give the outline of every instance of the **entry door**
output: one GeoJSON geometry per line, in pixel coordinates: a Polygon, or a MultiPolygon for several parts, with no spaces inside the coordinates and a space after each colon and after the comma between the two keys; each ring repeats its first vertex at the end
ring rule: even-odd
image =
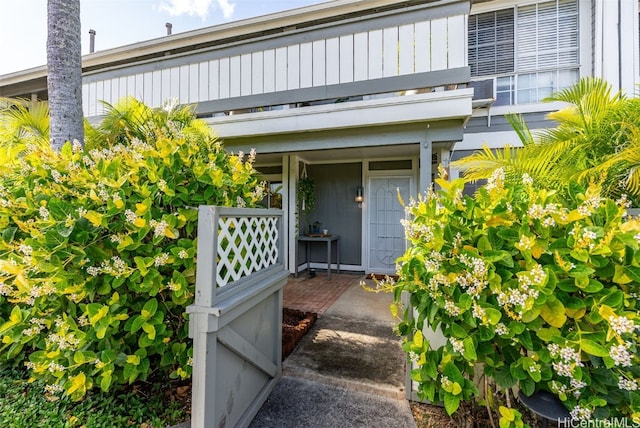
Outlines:
{"type": "Polygon", "coordinates": [[[404,217],[404,207],[399,203],[398,196],[398,191],[405,202],[409,201],[411,178],[403,176],[395,177],[370,177],[368,185],[369,214],[368,235],[368,270],[373,273],[395,273],[395,262],[397,258],[404,254],[405,248],[404,230],[400,222],[404,217]]]}

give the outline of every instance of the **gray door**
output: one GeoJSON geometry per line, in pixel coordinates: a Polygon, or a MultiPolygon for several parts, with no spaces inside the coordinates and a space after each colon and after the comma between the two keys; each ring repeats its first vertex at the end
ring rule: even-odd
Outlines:
{"type": "Polygon", "coordinates": [[[404,230],[400,222],[404,217],[404,207],[399,203],[398,196],[398,191],[406,203],[409,199],[411,178],[406,176],[396,177],[373,177],[369,179],[368,188],[369,211],[368,240],[368,271],[375,273],[395,273],[395,260],[405,252],[404,230]]]}

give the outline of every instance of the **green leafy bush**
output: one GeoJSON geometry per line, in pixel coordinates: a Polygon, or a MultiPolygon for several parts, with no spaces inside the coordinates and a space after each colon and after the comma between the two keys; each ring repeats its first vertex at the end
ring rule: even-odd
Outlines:
{"type": "Polygon", "coordinates": [[[20,365],[25,359],[33,377],[46,380],[51,395],[63,391],[74,399],[80,399],[95,384],[107,392],[111,386],[147,378],[152,372],[161,371],[172,377],[187,378],[191,373],[191,344],[187,336],[185,309],[192,301],[194,291],[197,212],[197,205],[253,206],[263,196],[252,165],[255,155],[228,155],[204,123],[194,119],[189,110],[152,110],[133,100],[127,100],[120,111],[113,107],[109,116],[110,125],[92,131],[90,146],[95,148],[85,151],[78,145],[67,144],[59,154],[46,146],[32,145],[18,160],[0,158],[0,359],[20,365]]]}
{"type": "MultiPolygon", "coordinates": [[[[596,185],[586,188],[570,185],[571,200],[560,200],[554,191],[535,189],[530,178],[525,175],[521,183],[505,183],[501,170],[497,170],[486,186],[478,190],[474,198],[462,195],[463,181],[437,180],[442,189],[408,205],[405,232],[412,245],[399,260],[399,281],[394,285],[396,303],[400,302],[403,290],[409,293],[410,302],[398,329],[407,337],[403,346],[417,365],[410,375],[418,383],[421,396],[435,402],[443,402],[449,414],[455,412],[462,401],[479,395],[477,376],[484,375],[504,390],[517,387],[528,395],[539,389],[550,390],[560,398],[575,418],[584,419],[626,416],[640,423],[640,371],[638,349],[638,300],[640,296],[640,220],[624,218],[626,202],[601,198],[596,185]],[[422,332],[426,326],[439,327],[446,338],[446,345],[436,348],[422,332]],[[415,310],[415,319],[409,316],[415,310]]],[[[495,395],[491,387],[482,393],[488,401],[495,395]]]]}

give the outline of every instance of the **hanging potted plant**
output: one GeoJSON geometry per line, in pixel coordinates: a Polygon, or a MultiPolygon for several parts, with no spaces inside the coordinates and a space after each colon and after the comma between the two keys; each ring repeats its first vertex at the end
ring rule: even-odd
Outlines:
{"type": "Polygon", "coordinates": [[[315,205],[315,183],[312,178],[306,177],[302,177],[298,182],[297,192],[298,198],[298,202],[300,206],[301,211],[305,213],[308,216],[310,212],[314,209],[315,205]]]}
{"type": "Polygon", "coordinates": [[[315,208],[315,181],[307,176],[306,163],[303,167],[301,175],[297,183],[297,201],[301,213],[304,213],[309,230],[308,234],[312,233],[311,229],[310,220],[309,220],[311,211],[315,208]]]}

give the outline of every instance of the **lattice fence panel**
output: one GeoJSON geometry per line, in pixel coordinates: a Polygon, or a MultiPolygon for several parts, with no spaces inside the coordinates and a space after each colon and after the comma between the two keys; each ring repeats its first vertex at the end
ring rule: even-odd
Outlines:
{"type": "Polygon", "coordinates": [[[220,217],[218,223],[217,274],[217,286],[222,287],[252,273],[276,264],[278,259],[278,238],[277,217],[220,217]]]}

